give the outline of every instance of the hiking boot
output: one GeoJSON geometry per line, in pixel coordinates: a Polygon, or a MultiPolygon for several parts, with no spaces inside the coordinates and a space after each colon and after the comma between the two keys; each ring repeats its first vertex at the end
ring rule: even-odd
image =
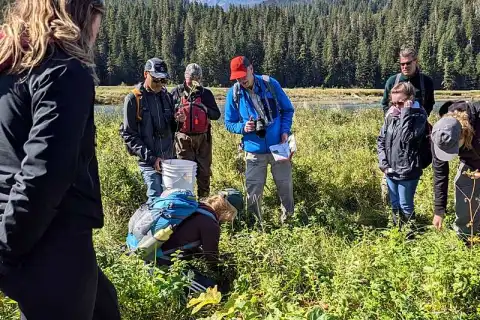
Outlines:
{"type": "Polygon", "coordinates": [[[402,227],[406,225],[410,225],[414,223],[416,215],[415,216],[415,212],[410,213],[412,214],[407,214],[402,211],[404,210],[399,210],[399,228],[402,229],[402,227]]]}
{"type": "Polygon", "coordinates": [[[417,229],[415,222],[415,216],[416,218],[415,212],[412,212],[412,213],[408,215],[401,211],[400,214],[400,231],[404,226],[406,227],[408,231],[406,237],[407,240],[412,240],[415,238],[415,234],[417,229]]]}
{"type": "Polygon", "coordinates": [[[392,218],[391,223],[393,227],[394,227],[398,226],[400,217],[400,209],[392,209],[392,218]]]}

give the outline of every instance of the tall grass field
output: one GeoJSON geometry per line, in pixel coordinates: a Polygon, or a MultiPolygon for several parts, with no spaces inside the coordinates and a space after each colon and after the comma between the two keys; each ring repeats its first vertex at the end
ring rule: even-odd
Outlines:
{"type": "MultiPolygon", "coordinates": [[[[106,221],[105,227],[95,232],[95,242],[99,264],[117,287],[123,318],[128,320],[169,319],[268,319],[272,320],[291,319],[325,320],[330,319],[480,319],[480,250],[476,247],[468,250],[449,227],[453,220],[451,216],[446,219],[445,230],[438,232],[429,227],[433,212],[433,191],[431,166],[423,174],[415,200],[420,228],[424,231],[412,240],[406,240],[405,234],[388,227],[389,211],[381,201],[380,186],[381,174],[377,166],[376,140],[382,121],[380,108],[347,111],[339,109],[324,110],[297,107],[294,120],[294,128],[298,149],[293,161],[294,192],[296,204],[295,215],[283,227],[278,223],[279,205],[271,175],[265,189],[264,230],[249,222],[253,218],[243,214],[231,225],[223,226],[220,245],[221,273],[211,274],[230,287],[229,293],[184,297],[184,287],[188,280],[187,261],[177,261],[171,270],[154,269],[122,251],[129,217],[146,198],[144,185],[134,158],[128,155],[118,133],[118,126],[122,119],[120,112],[97,112],[97,153],[99,162],[106,221]],[[192,298],[199,298],[201,305],[196,310],[188,305],[192,298]]],[[[220,121],[213,124],[214,153],[212,191],[232,187],[243,190],[243,176],[236,170],[237,147],[240,137],[227,133],[220,121]]],[[[13,301],[3,298],[0,302],[0,319],[18,319],[18,311],[13,301]]],[[[449,212],[453,212],[453,186],[450,184],[449,212]]],[[[204,268],[197,261],[196,268],[204,268]]]]}

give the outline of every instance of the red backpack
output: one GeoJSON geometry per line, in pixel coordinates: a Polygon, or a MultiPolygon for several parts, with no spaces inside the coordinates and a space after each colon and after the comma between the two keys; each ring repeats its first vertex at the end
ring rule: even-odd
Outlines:
{"type": "Polygon", "coordinates": [[[207,110],[206,106],[201,102],[201,97],[197,97],[194,99],[190,96],[183,94],[180,103],[179,110],[183,110],[186,116],[186,120],[179,132],[186,133],[205,133],[209,131],[210,121],[208,117],[207,110]]]}

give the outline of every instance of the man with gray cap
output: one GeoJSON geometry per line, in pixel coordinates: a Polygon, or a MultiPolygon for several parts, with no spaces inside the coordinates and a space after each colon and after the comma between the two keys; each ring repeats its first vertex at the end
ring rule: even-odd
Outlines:
{"type": "Polygon", "coordinates": [[[185,121],[180,125],[180,129],[175,135],[175,149],[177,158],[194,161],[197,163],[197,182],[198,190],[197,194],[201,198],[207,197],[210,192],[210,184],[212,157],[212,137],[210,120],[218,120],[221,114],[212,92],[202,86],[202,69],[198,64],[192,63],[186,66],[184,83],[174,88],[172,92],[175,108],[178,112],[185,115],[185,121]]]}
{"type": "Polygon", "coordinates": [[[161,162],[164,159],[174,158],[173,135],[177,128],[177,123],[185,121],[185,114],[175,113],[172,98],[165,86],[166,86],[169,76],[166,63],[158,58],[152,58],[146,62],[144,70],[144,82],[139,84],[124,99],[124,120],[120,130],[121,135],[130,154],[137,156],[140,170],[147,187],[147,204],[162,193],[161,162]]]}
{"type": "Polygon", "coordinates": [[[446,212],[448,190],[449,168],[449,162],[458,156],[460,161],[454,183],[455,187],[455,204],[456,218],[453,227],[458,234],[465,237],[479,232],[480,220],[479,206],[480,190],[480,183],[476,183],[476,179],[480,178],[480,173],[476,172],[480,167],[480,104],[466,101],[447,101],[439,110],[441,118],[433,127],[431,136],[434,154],[433,158],[435,215],[432,224],[439,230],[442,226],[443,218],[446,212]]]}

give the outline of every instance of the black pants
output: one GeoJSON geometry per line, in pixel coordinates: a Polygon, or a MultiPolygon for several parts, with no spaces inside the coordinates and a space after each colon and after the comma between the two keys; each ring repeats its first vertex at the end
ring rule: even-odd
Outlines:
{"type": "Polygon", "coordinates": [[[98,320],[102,319],[115,320],[120,319],[116,292],[113,285],[102,272],[97,265],[91,231],[65,230],[59,228],[51,227],[24,262],[21,267],[12,271],[0,278],[0,289],[9,297],[18,302],[24,320],[59,320],[63,319],[76,320],[98,320]]]}

